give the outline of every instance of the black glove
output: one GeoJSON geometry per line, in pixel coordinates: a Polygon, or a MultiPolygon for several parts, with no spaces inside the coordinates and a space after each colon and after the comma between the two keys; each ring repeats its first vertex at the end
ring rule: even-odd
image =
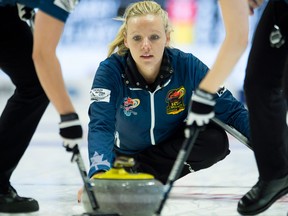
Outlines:
{"type": "Polygon", "coordinates": [[[214,117],[215,116],[214,107],[216,103],[215,98],[216,94],[212,94],[198,88],[195,91],[191,98],[190,110],[189,111],[186,124],[187,126],[185,130],[185,137],[188,138],[192,135],[191,132],[191,128],[193,124],[199,127],[202,127],[209,123],[210,119],[214,117]]]}
{"type": "Polygon", "coordinates": [[[59,133],[60,135],[63,139],[63,145],[66,149],[68,151],[72,151],[74,147],[82,141],[83,132],[81,124],[77,114],[75,113],[69,113],[71,114],[60,115],[61,121],[59,124],[60,131],[59,133]]]}
{"type": "Polygon", "coordinates": [[[215,103],[216,105],[215,96],[217,94],[212,94],[198,88],[195,91],[191,98],[191,102],[190,111],[188,114],[187,125],[191,125],[195,122],[197,126],[203,126],[209,123],[210,119],[214,117],[215,116],[214,109],[215,103]]]}

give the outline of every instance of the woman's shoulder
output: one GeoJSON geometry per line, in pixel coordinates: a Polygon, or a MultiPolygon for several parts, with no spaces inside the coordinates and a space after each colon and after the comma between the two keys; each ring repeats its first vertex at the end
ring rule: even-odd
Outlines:
{"type": "Polygon", "coordinates": [[[167,47],[166,50],[167,53],[172,59],[177,58],[175,59],[179,58],[177,59],[193,58],[197,58],[191,53],[185,52],[177,48],[171,47],[167,47]]]}
{"type": "Polygon", "coordinates": [[[189,65],[189,67],[193,67],[194,64],[198,64],[202,61],[199,61],[199,59],[191,53],[187,52],[185,52],[177,48],[166,48],[165,50],[169,57],[172,64],[172,65],[176,66],[180,64],[181,65],[189,65]]]}
{"type": "Polygon", "coordinates": [[[114,53],[101,62],[100,62],[98,70],[103,68],[107,69],[123,71],[126,65],[126,58],[125,56],[121,56],[116,53],[114,53]]]}
{"type": "Polygon", "coordinates": [[[123,79],[123,75],[125,68],[125,58],[116,54],[114,56],[114,54],[112,55],[101,62],[100,63],[95,73],[94,80],[95,85],[109,85],[110,87],[114,85],[119,84],[123,79]]]}

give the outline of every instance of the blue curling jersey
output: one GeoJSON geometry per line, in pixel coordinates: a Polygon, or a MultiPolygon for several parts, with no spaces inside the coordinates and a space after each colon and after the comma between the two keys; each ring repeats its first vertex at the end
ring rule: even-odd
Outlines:
{"type": "MultiPolygon", "coordinates": [[[[122,78],[127,64],[127,56],[121,56],[114,54],[100,63],[95,76],[90,94],[91,102],[89,109],[89,115],[90,119],[89,126],[88,139],[90,166],[89,176],[100,170],[109,170],[114,160],[114,149],[125,154],[131,154],[136,153],[145,149],[152,145],[156,145],[161,142],[168,139],[177,128],[181,124],[186,120],[192,94],[208,71],[208,67],[191,53],[186,53],[180,50],[173,48],[165,48],[165,52],[169,59],[173,73],[165,82],[163,85],[159,86],[152,92],[142,88],[132,87],[122,78]]],[[[217,95],[215,110],[215,114],[218,119],[240,131],[245,136],[249,138],[249,129],[248,112],[241,102],[235,99],[230,91],[225,88],[221,88],[217,95]]]]}

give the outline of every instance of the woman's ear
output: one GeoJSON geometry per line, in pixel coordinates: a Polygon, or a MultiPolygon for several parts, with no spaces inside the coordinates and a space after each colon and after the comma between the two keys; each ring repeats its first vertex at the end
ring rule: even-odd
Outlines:
{"type": "Polygon", "coordinates": [[[170,32],[168,33],[166,33],[166,44],[164,45],[169,46],[170,42],[170,32]]]}
{"type": "Polygon", "coordinates": [[[124,40],[124,44],[129,50],[129,46],[128,46],[126,33],[123,33],[124,40]]]}

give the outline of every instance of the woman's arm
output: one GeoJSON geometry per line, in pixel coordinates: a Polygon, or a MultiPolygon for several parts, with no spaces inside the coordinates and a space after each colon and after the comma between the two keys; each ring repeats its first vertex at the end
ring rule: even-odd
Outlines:
{"type": "Polygon", "coordinates": [[[192,125],[195,121],[197,126],[202,126],[208,123],[215,115],[214,108],[216,103],[215,98],[215,94],[226,79],[230,74],[246,48],[248,41],[249,24],[248,15],[249,10],[247,0],[219,0],[220,5],[222,12],[226,34],[225,38],[220,48],[214,64],[200,83],[191,98],[191,108],[187,120],[187,125],[192,125]]]}
{"type": "Polygon", "coordinates": [[[57,56],[56,55],[56,49],[62,34],[65,23],[39,10],[36,15],[35,24],[34,34],[33,57],[34,62],[38,77],[45,92],[52,103],[55,107],[59,114],[66,114],[75,112],[75,110],[68,94],[63,79],[61,67],[57,56]]]}
{"type": "Polygon", "coordinates": [[[221,90],[221,94],[218,93],[216,99],[215,112],[216,118],[231,126],[236,129],[243,135],[247,138],[250,139],[250,129],[249,124],[248,111],[241,102],[236,99],[228,89],[224,88],[222,89],[221,90]]]}
{"type": "Polygon", "coordinates": [[[223,17],[226,34],[225,38],[220,48],[219,52],[217,56],[214,64],[208,73],[199,85],[199,88],[211,93],[215,93],[223,83],[230,74],[238,61],[245,50],[248,42],[249,24],[248,16],[249,11],[248,7],[247,0],[219,0],[220,5],[223,17]]]}
{"type": "Polygon", "coordinates": [[[89,177],[100,171],[105,171],[110,169],[114,160],[114,149],[116,121],[116,109],[117,105],[116,105],[120,90],[119,84],[119,80],[122,81],[116,67],[111,66],[116,63],[107,60],[100,64],[97,70],[90,93],[90,102],[91,102],[88,113],[90,121],[88,127],[88,149],[90,162],[89,177]]]}
{"type": "Polygon", "coordinates": [[[83,133],[81,124],[73,106],[65,86],[59,61],[56,55],[56,49],[62,34],[64,26],[64,22],[57,19],[39,10],[36,15],[34,32],[33,57],[34,63],[39,80],[46,94],[58,112],[60,116],[59,132],[61,137],[63,138],[63,144],[69,152],[78,144],[82,142],[83,133]]]}

